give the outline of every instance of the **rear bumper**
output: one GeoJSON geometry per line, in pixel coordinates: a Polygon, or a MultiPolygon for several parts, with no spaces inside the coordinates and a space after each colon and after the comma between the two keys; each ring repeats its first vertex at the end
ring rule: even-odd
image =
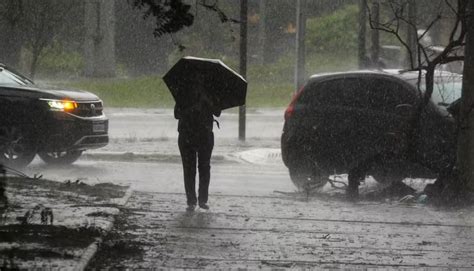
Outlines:
{"type": "Polygon", "coordinates": [[[40,151],[60,151],[79,150],[94,149],[106,146],[109,142],[108,129],[109,122],[105,115],[85,118],[62,112],[51,112],[43,130],[42,145],[41,143],[40,151]]]}

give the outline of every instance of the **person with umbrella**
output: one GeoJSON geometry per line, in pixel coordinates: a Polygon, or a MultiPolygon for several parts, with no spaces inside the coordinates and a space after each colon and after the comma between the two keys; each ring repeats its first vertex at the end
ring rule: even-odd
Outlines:
{"type": "Polygon", "coordinates": [[[199,207],[203,209],[210,209],[207,204],[210,179],[210,161],[214,144],[214,137],[213,130],[214,116],[219,117],[222,111],[215,106],[205,94],[199,91],[195,91],[194,95],[197,102],[193,105],[187,108],[183,108],[180,104],[176,103],[174,111],[175,118],[178,119],[178,133],[179,131],[178,144],[182,160],[185,189],[187,199],[188,211],[194,210],[198,201],[199,207]],[[199,187],[198,198],[196,198],[195,186],[196,166],[196,159],[198,163],[199,177],[199,187]]]}
{"type": "Polygon", "coordinates": [[[215,121],[219,128],[219,123],[213,119],[220,116],[222,110],[245,104],[247,84],[244,78],[224,64],[220,60],[189,57],[182,57],[167,73],[163,79],[170,90],[176,102],[173,114],[178,121],[178,144],[182,160],[184,180],[188,211],[193,211],[198,203],[201,209],[209,209],[208,200],[208,194],[210,179],[210,161],[214,144],[213,125],[215,121]],[[196,197],[195,185],[196,169],[196,160],[199,173],[199,184],[198,197],[196,197]]]}

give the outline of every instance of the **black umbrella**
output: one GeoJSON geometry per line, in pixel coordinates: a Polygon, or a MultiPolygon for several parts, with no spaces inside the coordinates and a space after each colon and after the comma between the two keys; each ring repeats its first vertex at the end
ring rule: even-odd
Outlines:
{"type": "Polygon", "coordinates": [[[177,104],[185,107],[190,106],[197,102],[196,93],[201,92],[205,94],[214,104],[222,110],[233,107],[244,105],[246,100],[247,84],[246,80],[239,74],[227,66],[221,61],[217,59],[213,59],[199,58],[187,56],[180,59],[166,74],[163,79],[171,92],[177,104]]]}

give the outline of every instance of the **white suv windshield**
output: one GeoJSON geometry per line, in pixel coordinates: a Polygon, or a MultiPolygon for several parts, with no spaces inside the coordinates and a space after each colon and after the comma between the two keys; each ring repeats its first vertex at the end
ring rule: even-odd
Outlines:
{"type": "Polygon", "coordinates": [[[433,102],[436,104],[443,104],[445,105],[450,104],[460,98],[461,98],[462,86],[462,82],[458,80],[452,80],[454,81],[442,82],[435,82],[432,97],[433,102]]]}
{"type": "MultiPolygon", "coordinates": [[[[432,98],[433,102],[438,105],[448,105],[460,98],[461,98],[462,84],[462,76],[455,74],[446,74],[448,75],[435,76],[433,93],[432,98]]],[[[426,86],[423,78],[420,85],[421,90],[424,91],[426,90],[426,86]]],[[[411,79],[410,82],[415,86],[417,80],[411,79]]]]}
{"type": "Polygon", "coordinates": [[[3,68],[0,68],[0,85],[13,85],[20,86],[27,85],[30,83],[28,82],[17,75],[3,68]]]}

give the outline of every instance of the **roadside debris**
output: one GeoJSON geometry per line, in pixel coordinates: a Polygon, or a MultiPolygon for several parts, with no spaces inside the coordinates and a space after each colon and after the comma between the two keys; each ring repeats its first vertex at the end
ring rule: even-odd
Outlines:
{"type": "Polygon", "coordinates": [[[407,195],[403,197],[398,201],[401,203],[415,203],[416,201],[416,197],[412,195],[407,195]]]}
{"type": "Polygon", "coordinates": [[[20,223],[22,225],[32,224],[35,221],[40,221],[42,225],[48,225],[48,221],[51,226],[53,224],[53,220],[54,218],[52,209],[48,207],[43,206],[43,204],[39,204],[24,213],[25,214],[16,218],[20,223]]]}
{"type": "Polygon", "coordinates": [[[104,183],[93,185],[89,185],[79,180],[63,183],[46,180],[22,177],[5,177],[1,179],[4,188],[3,195],[9,199],[8,206],[1,211],[0,230],[0,269],[18,269],[22,270],[39,269],[71,269],[75,266],[80,266],[83,255],[89,246],[105,235],[111,227],[115,215],[119,213],[118,207],[122,204],[117,201],[127,195],[128,187],[104,183]]]}

